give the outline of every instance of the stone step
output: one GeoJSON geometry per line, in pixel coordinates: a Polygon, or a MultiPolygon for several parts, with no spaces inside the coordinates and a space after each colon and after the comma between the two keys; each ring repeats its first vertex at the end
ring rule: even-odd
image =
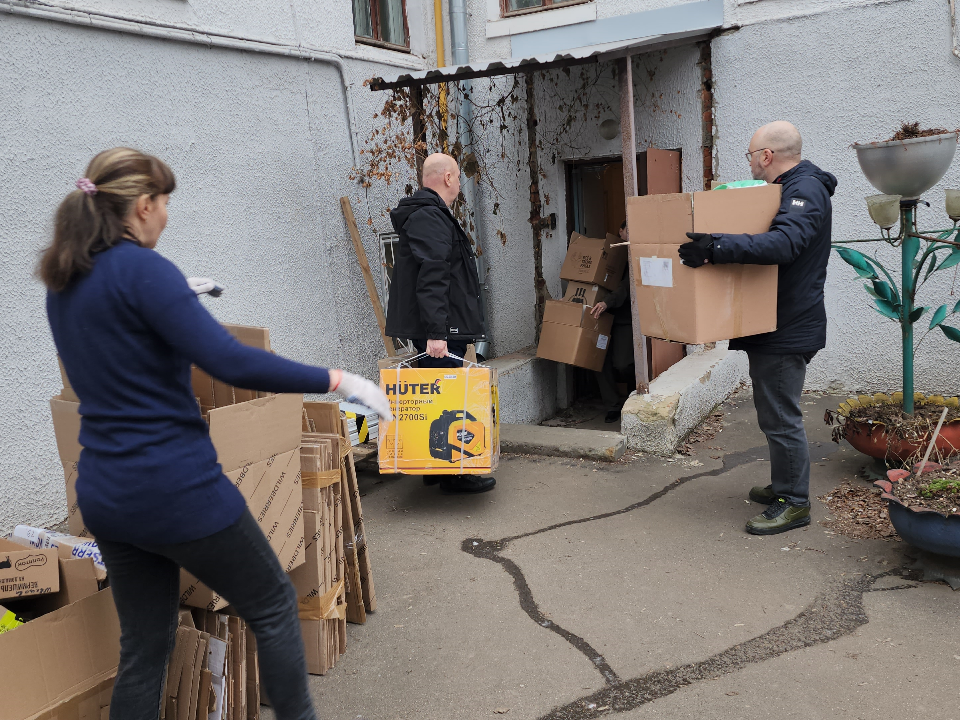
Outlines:
{"type": "Polygon", "coordinates": [[[501,452],[508,453],[542,455],[581,458],[604,461],[614,461],[623,456],[627,446],[625,436],[619,433],[613,432],[570,428],[515,424],[501,424],[500,429],[501,452]]]}

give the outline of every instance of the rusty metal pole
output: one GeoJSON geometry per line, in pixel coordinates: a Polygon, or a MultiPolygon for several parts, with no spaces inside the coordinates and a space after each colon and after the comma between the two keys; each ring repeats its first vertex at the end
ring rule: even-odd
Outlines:
{"type": "MultiPolygon", "coordinates": [[[[636,136],[635,129],[632,67],[633,55],[617,60],[619,90],[620,94],[620,125],[622,144],[622,157],[625,199],[638,196],[636,136]]],[[[649,367],[647,353],[647,342],[640,326],[636,292],[637,268],[633,257],[632,246],[628,246],[628,255],[630,291],[632,315],[636,377],[636,388],[638,393],[645,394],[649,392],[649,367]]],[[[627,216],[629,238],[634,238],[641,229],[629,227],[629,210],[627,216]]]]}

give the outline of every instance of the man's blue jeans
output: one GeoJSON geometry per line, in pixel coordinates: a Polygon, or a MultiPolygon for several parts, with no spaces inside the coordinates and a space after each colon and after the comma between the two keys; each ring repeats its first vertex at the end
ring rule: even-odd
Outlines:
{"type": "Polygon", "coordinates": [[[184,568],[230,602],[256,636],[262,682],[279,720],[316,720],[307,685],[307,674],[295,590],[253,516],[247,510],[235,524],[206,538],[184,543],[143,547],[125,543],[98,541],[106,567],[121,625],[121,655],[110,707],[110,720],[158,720],[167,664],[175,643],[178,616],[180,567],[184,568]]]}
{"type": "Polygon", "coordinates": [[[766,436],[771,464],[771,483],[773,492],[792,505],[809,507],[809,487],[810,467],[809,450],[800,403],[807,365],[816,353],[794,354],[764,354],[748,351],[749,368],[759,426],[766,436]]]}

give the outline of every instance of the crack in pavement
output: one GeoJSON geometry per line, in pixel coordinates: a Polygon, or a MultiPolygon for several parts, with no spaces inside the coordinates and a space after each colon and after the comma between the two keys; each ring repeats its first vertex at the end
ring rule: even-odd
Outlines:
{"type": "Polygon", "coordinates": [[[616,713],[629,711],[672,694],[682,688],[703,681],[716,679],[754,664],[775,658],[792,651],[830,642],[847,635],[869,622],[863,603],[864,593],[874,591],[913,588],[917,585],[901,585],[889,588],[872,588],[873,583],[886,576],[906,574],[901,567],[881,573],[843,581],[822,593],[798,615],[779,626],[751,639],[733,646],[704,660],[683,665],[676,668],[651,672],[631,680],[623,681],[553,710],[538,720],[579,720],[596,717],[598,708],[606,708],[616,713]]]}
{"type": "Polygon", "coordinates": [[[542,612],[533,597],[532,592],[520,567],[513,561],[501,555],[511,542],[565,527],[608,518],[627,513],[645,507],[692,480],[720,475],[740,466],[768,458],[768,447],[762,446],[728,454],[723,457],[721,467],[679,478],[641,501],[617,510],[558,523],[534,531],[488,542],[478,538],[466,538],[460,548],[468,554],[500,564],[513,579],[521,607],[528,616],[540,626],[557,634],[585,656],[597,669],[609,685],[620,683],[620,678],[604,657],[583,638],[555,623],[542,612]]]}
{"type": "MultiPolygon", "coordinates": [[[[917,585],[901,585],[885,588],[872,588],[873,584],[882,577],[897,574],[907,578],[909,571],[898,568],[881,573],[843,581],[826,590],[794,618],[750,640],[738,644],[704,660],[665,670],[655,671],[631,680],[622,680],[602,655],[586,640],[554,622],[541,611],[519,565],[502,554],[511,542],[566,527],[622,515],[647,506],[687,483],[700,478],[719,476],[745,464],[769,459],[768,447],[762,446],[724,455],[721,467],[679,478],[642,500],[617,510],[558,523],[532,531],[497,540],[466,538],[460,548],[468,554],[497,563],[512,577],[522,610],[538,625],[560,636],[586,657],[603,676],[608,687],[553,710],[539,720],[582,720],[595,716],[599,708],[616,712],[626,712],[673,693],[681,688],[703,680],[711,680],[798,649],[826,643],[849,634],[869,621],[863,606],[864,592],[909,589],[917,585]]],[[[811,446],[820,448],[823,443],[811,442],[811,446]]]]}

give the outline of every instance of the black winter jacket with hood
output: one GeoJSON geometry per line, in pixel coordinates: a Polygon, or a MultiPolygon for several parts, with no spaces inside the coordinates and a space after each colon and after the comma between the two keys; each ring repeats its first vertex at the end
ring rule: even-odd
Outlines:
{"type": "Polygon", "coordinates": [[[472,340],[485,338],[485,322],[475,258],[469,239],[438,194],[431,189],[421,189],[411,196],[402,199],[389,216],[399,237],[390,287],[385,335],[403,339],[472,340]]]}
{"type": "Polygon", "coordinates": [[[754,235],[714,234],[713,263],[778,264],[777,329],[772,332],[731,340],[729,348],[769,354],[805,354],[817,351],[826,346],[826,316],[824,302],[824,287],[831,248],[832,209],[831,199],[837,184],[836,178],[805,160],[773,181],[782,185],[781,206],[768,232],[754,235]]]}

